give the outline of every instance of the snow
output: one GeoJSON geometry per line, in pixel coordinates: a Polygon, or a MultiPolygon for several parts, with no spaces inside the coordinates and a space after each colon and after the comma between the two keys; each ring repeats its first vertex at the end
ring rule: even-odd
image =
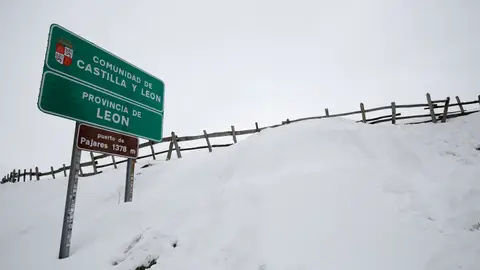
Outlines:
{"type": "Polygon", "coordinates": [[[137,163],[133,203],[123,203],[125,166],[105,170],[101,175],[80,179],[79,183],[70,257],[59,261],[58,254],[66,189],[66,178],[0,185],[0,269],[16,270],[105,269],[132,270],[154,258],[158,262],[149,269],[201,270],[230,269],[253,269],[257,270],[288,269],[416,270],[477,269],[480,262],[480,231],[474,226],[480,222],[480,152],[475,149],[480,143],[480,114],[474,114],[441,124],[403,125],[368,125],[341,118],[306,121],[266,130],[251,136],[228,148],[193,152],[181,159],[149,161],[154,166],[139,168],[148,161],[137,163]]]}

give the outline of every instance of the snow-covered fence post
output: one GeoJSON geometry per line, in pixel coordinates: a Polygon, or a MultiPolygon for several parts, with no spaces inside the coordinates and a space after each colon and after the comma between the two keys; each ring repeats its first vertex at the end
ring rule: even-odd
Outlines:
{"type": "Polygon", "coordinates": [[[461,112],[461,114],[465,114],[465,111],[463,106],[460,100],[459,96],[457,96],[455,97],[458,105],[461,112]]]}
{"type": "Polygon", "coordinates": [[[360,107],[362,116],[362,122],[365,123],[366,123],[366,115],[364,105],[363,103],[360,103],[360,107]]]}
{"type": "Polygon", "coordinates": [[[436,117],[435,116],[435,112],[433,106],[433,105],[430,94],[428,93],[427,92],[426,96],[430,112],[430,113],[432,120],[433,123],[437,123],[436,117]]]}
{"type": "Polygon", "coordinates": [[[153,145],[153,141],[149,140],[150,151],[151,149],[153,159],[156,160],[155,152],[154,149],[153,145]]]}
{"type": "Polygon", "coordinates": [[[396,124],[396,106],[395,102],[391,102],[392,118],[392,124],[396,124]]]}
{"type": "Polygon", "coordinates": [[[232,135],[234,143],[237,143],[237,140],[235,130],[234,125],[231,126],[232,134],[232,135]]]}
{"type": "Polygon", "coordinates": [[[203,133],[206,140],[209,151],[210,152],[212,152],[212,148],[210,143],[208,135],[206,131],[207,130],[203,130],[203,133]]]}
{"type": "Polygon", "coordinates": [[[445,123],[447,118],[448,110],[450,99],[450,97],[447,97],[446,100],[444,107],[444,109],[441,122],[444,123],[445,123]]]}

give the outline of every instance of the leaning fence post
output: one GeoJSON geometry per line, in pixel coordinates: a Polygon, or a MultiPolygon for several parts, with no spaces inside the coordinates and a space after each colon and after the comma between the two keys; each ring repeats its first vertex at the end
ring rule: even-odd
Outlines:
{"type": "Polygon", "coordinates": [[[156,160],[155,152],[154,150],[153,143],[150,139],[149,142],[149,144],[152,154],[153,159],[156,160]]]}
{"type": "Polygon", "coordinates": [[[66,166],[67,165],[63,164],[63,169],[64,177],[68,176],[67,175],[66,170],[66,166]]]}
{"type": "Polygon", "coordinates": [[[325,116],[328,117],[329,117],[329,109],[327,108],[325,108],[325,116]]]}
{"type": "Polygon", "coordinates": [[[461,112],[461,114],[465,114],[465,111],[463,106],[460,100],[459,96],[457,96],[455,97],[458,104],[459,108],[461,112]]]}
{"type": "Polygon", "coordinates": [[[259,132],[259,127],[257,122],[255,122],[256,130],[256,132],[259,132]]]}
{"type": "Polygon", "coordinates": [[[212,152],[212,148],[210,143],[208,135],[206,131],[207,130],[203,130],[203,133],[206,140],[209,151],[210,152],[212,152]]]}
{"type": "Polygon", "coordinates": [[[231,128],[232,132],[232,135],[234,143],[237,143],[237,140],[234,126],[232,124],[231,128]]]}
{"type": "Polygon", "coordinates": [[[112,154],[111,159],[112,157],[112,162],[113,164],[115,169],[117,169],[117,165],[115,159],[115,158],[112,154]]]}
{"type": "Polygon", "coordinates": [[[448,110],[450,99],[450,97],[447,97],[446,100],[443,113],[441,122],[444,123],[445,123],[447,118],[448,110]]]}
{"type": "Polygon", "coordinates": [[[173,143],[174,143],[177,156],[177,158],[182,158],[181,151],[179,147],[178,140],[176,139],[178,139],[174,132],[171,133],[173,143]]]}
{"type": "Polygon", "coordinates": [[[437,123],[436,116],[435,118],[435,113],[432,102],[431,97],[429,93],[427,93],[426,96],[430,112],[430,113],[432,120],[433,123],[437,123]]]}
{"type": "Polygon", "coordinates": [[[391,103],[392,115],[392,124],[396,124],[396,106],[395,102],[393,102],[391,103]]]}
{"type": "Polygon", "coordinates": [[[53,179],[55,179],[55,175],[54,171],[53,166],[49,167],[51,168],[51,172],[53,179]]]}
{"type": "Polygon", "coordinates": [[[95,161],[94,155],[93,152],[90,152],[90,154],[93,170],[94,174],[97,174],[98,172],[97,167],[95,161]]]}
{"type": "Polygon", "coordinates": [[[366,115],[364,105],[363,103],[360,103],[360,107],[362,116],[362,122],[365,123],[366,123],[366,115]]]}
{"type": "Polygon", "coordinates": [[[168,150],[166,159],[167,161],[171,159],[173,148],[173,136],[169,144],[169,148],[168,150]]]}

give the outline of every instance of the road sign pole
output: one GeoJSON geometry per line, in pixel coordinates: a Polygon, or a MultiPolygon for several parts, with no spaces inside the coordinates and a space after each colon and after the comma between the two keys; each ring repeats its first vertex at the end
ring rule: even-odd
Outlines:
{"type": "Polygon", "coordinates": [[[133,198],[133,191],[134,179],[134,175],[135,159],[133,159],[129,158],[127,162],[126,178],[125,193],[125,202],[131,202],[133,198]]]}
{"type": "Polygon", "coordinates": [[[80,163],[81,155],[81,150],[76,147],[77,136],[80,123],[76,121],[74,136],[69,176],[66,199],[65,205],[64,216],[61,238],[59,257],[60,260],[69,256],[70,247],[72,232],[74,212],[75,208],[76,196],[80,163]]]}

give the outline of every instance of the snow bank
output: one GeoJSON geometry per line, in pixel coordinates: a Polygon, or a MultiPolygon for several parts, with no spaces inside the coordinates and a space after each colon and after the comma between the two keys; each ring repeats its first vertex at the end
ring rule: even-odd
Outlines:
{"type": "Polygon", "coordinates": [[[474,149],[480,145],[480,116],[476,114],[445,123],[404,126],[358,124],[346,119],[325,119],[298,123],[263,131],[228,148],[207,152],[198,152],[181,160],[155,161],[152,166],[140,170],[143,163],[138,163],[133,203],[123,204],[124,167],[104,171],[101,175],[80,179],[70,258],[57,260],[67,179],[0,185],[0,269],[43,269],[54,270],[107,269],[130,270],[155,258],[157,262],[150,269],[224,269],[301,269],[410,270],[477,269],[480,264],[480,232],[475,225],[480,221],[480,152],[474,149]]]}

